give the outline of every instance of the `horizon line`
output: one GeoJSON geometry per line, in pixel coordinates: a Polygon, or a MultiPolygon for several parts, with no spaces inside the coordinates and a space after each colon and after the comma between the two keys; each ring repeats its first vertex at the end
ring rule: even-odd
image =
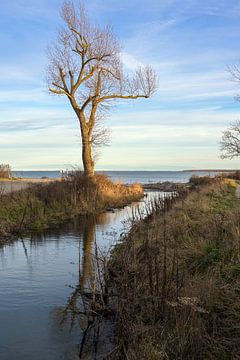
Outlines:
{"type": "MultiPolygon", "coordinates": [[[[229,168],[225,168],[219,169],[220,168],[193,169],[195,168],[188,169],[184,168],[182,169],[136,169],[132,170],[126,169],[97,169],[96,172],[109,172],[107,171],[116,172],[120,171],[129,172],[140,172],[138,171],[147,172],[158,172],[163,171],[174,172],[178,171],[181,172],[185,172],[189,171],[191,172],[195,172],[199,171],[204,172],[215,171],[213,172],[228,171],[238,171],[238,169],[229,168]]],[[[64,170],[56,169],[13,169],[12,172],[30,171],[35,172],[60,172],[64,172],[68,170],[68,169],[64,170]]],[[[75,169],[69,169],[69,172],[70,171],[75,169]]],[[[82,171],[84,170],[79,170],[82,171]]]]}

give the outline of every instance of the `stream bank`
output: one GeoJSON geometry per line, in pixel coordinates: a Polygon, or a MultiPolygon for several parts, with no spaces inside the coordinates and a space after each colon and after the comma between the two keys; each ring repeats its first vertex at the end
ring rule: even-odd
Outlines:
{"type": "Polygon", "coordinates": [[[0,242],[4,242],[13,236],[19,236],[32,231],[40,231],[47,228],[55,228],[60,224],[78,215],[93,214],[99,213],[107,209],[123,207],[132,202],[140,200],[143,195],[143,190],[140,185],[134,184],[127,186],[121,183],[112,182],[110,179],[103,175],[96,175],[93,179],[88,179],[80,174],[66,179],[62,181],[48,182],[40,184],[36,184],[24,189],[7,194],[0,194],[0,242]]]}
{"type": "Polygon", "coordinates": [[[113,358],[133,360],[138,359],[150,360],[169,359],[240,359],[239,345],[240,341],[239,323],[240,319],[239,291],[240,285],[240,267],[239,263],[240,253],[240,203],[236,195],[237,181],[216,178],[197,186],[196,191],[192,192],[185,198],[174,201],[166,211],[161,208],[133,225],[130,232],[113,251],[110,266],[111,285],[114,291],[116,302],[115,306],[116,312],[115,341],[116,351],[113,358]]]}

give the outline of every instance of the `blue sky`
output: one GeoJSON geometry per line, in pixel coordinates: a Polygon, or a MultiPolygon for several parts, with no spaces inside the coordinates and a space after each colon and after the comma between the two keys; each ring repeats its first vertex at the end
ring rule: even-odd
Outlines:
{"type": "MultiPolygon", "coordinates": [[[[159,80],[159,89],[150,100],[120,101],[105,121],[111,130],[111,141],[110,146],[103,148],[97,165],[98,169],[123,169],[163,170],[207,168],[239,168],[239,160],[220,160],[219,155],[219,141],[223,130],[232,122],[239,118],[240,104],[234,101],[234,95],[240,91],[240,86],[230,80],[227,65],[239,63],[240,51],[237,45],[240,38],[240,1],[226,0],[120,0],[87,0],[85,4],[92,20],[102,24],[111,23],[122,44],[122,58],[125,69],[130,71],[142,64],[150,64],[156,69],[159,80]]],[[[62,0],[9,0],[0,4],[0,38],[1,46],[0,69],[0,106],[1,162],[11,164],[14,169],[62,169],[81,164],[80,142],[78,122],[65,97],[49,96],[45,83],[45,69],[47,64],[46,47],[56,36],[58,27],[61,23],[59,12],[62,0]]]]}

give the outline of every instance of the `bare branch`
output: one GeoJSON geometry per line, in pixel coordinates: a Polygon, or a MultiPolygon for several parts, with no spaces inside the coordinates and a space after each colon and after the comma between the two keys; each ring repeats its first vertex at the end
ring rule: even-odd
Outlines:
{"type": "Polygon", "coordinates": [[[223,133],[222,139],[220,143],[220,149],[222,153],[221,158],[223,159],[228,158],[232,159],[235,157],[239,157],[240,155],[240,122],[239,120],[234,123],[226,130],[223,133]]]}
{"type": "Polygon", "coordinates": [[[99,100],[97,101],[102,102],[106,100],[117,99],[133,99],[142,98],[146,98],[149,96],[143,95],[125,95],[117,94],[113,94],[111,95],[105,96],[99,99],[99,100]]]}
{"type": "Polygon", "coordinates": [[[89,96],[86,100],[81,107],[81,111],[85,111],[84,110],[87,106],[88,104],[92,102],[93,98],[92,96],[89,96]]]}
{"type": "Polygon", "coordinates": [[[59,90],[51,88],[49,88],[49,91],[58,95],[67,95],[67,93],[63,90],[59,90]]]}
{"type": "Polygon", "coordinates": [[[231,80],[236,82],[240,82],[240,65],[229,65],[227,69],[231,76],[231,80]]]}

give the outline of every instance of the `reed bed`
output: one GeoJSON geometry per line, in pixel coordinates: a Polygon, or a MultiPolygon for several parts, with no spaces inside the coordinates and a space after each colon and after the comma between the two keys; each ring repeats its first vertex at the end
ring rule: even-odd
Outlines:
{"type": "Polygon", "coordinates": [[[78,172],[75,176],[67,177],[61,181],[52,182],[41,184],[35,184],[28,188],[20,191],[5,195],[4,193],[0,193],[0,234],[3,242],[5,238],[11,235],[18,235],[30,231],[43,229],[56,226],[60,223],[69,219],[77,215],[100,212],[108,208],[122,207],[132,202],[140,199],[143,195],[143,191],[140,185],[136,184],[129,186],[119,183],[113,183],[110,179],[103,175],[96,175],[93,179],[88,179],[78,172]]]}
{"type": "Polygon", "coordinates": [[[224,181],[220,178],[210,180],[198,181],[194,191],[187,195],[183,193],[163,200],[155,201],[152,208],[144,218],[135,217],[131,231],[115,249],[110,262],[109,274],[111,285],[111,290],[115,300],[116,322],[116,350],[112,358],[132,360],[142,359],[146,360],[163,359],[240,359],[240,304],[239,300],[240,286],[240,204],[235,195],[236,181],[224,181]]]}

